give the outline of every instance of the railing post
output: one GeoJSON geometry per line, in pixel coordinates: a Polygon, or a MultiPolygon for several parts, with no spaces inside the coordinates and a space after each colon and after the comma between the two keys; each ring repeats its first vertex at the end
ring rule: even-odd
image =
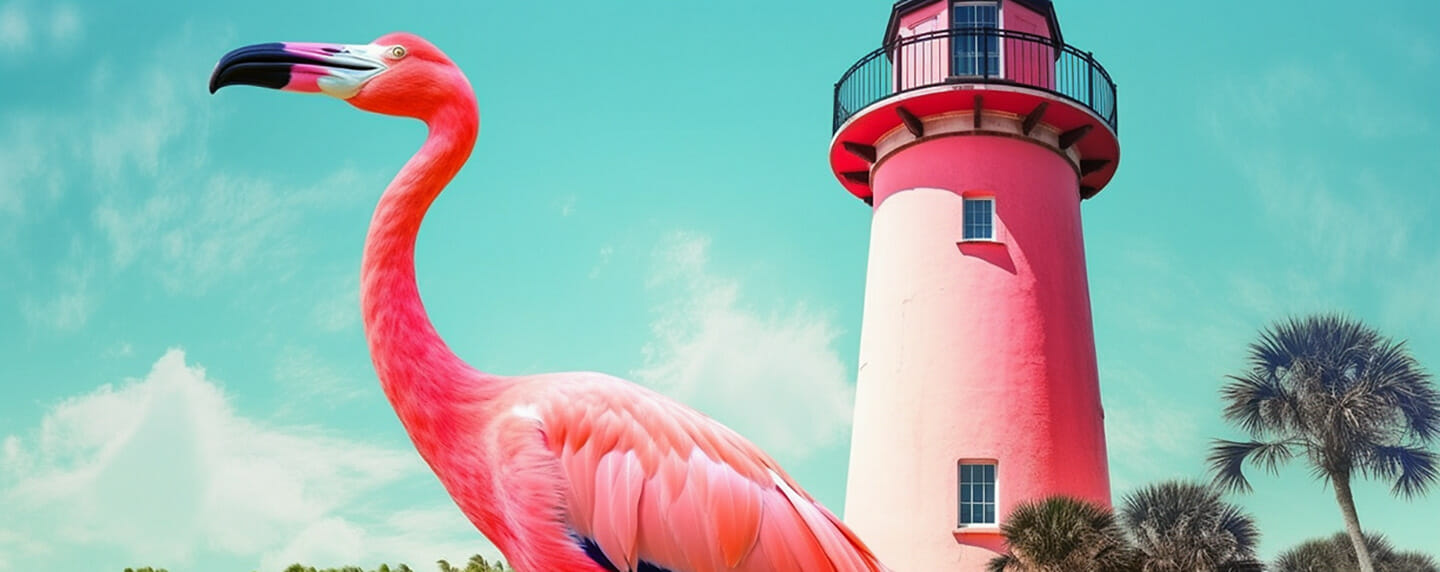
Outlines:
{"type": "Polygon", "coordinates": [[[1094,69],[1095,63],[1092,52],[1086,51],[1086,64],[1087,83],[1088,99],[1086,103],[1092,108],[1095,106],[1094,89],[1094,69]]]}
{"type": "Polygon", "coordinates": [[[895,48],[892,65],[894,74],[894,93],[899,93],[905,90],[905,82],[903,60],[903,54],[905,38],[897,36],[897,40],[894,42],[895,48]]]}
{"type": "Polygon", "coordinates": [[[1118,135],[1118,88],[1111,80],[1110,84],[1111,94],[1111,111],[1110,115],[1111,121],[1111,127],[1118,135]]]}
{"type": "Polygon", "coordinates": [[[977,29],[975,35],[975,44],[977,54],[981,59],[981,77],[986,79],[990,78],[988,65],[990,53],[988,49],[989,31],[984,29],[977,29]]]}

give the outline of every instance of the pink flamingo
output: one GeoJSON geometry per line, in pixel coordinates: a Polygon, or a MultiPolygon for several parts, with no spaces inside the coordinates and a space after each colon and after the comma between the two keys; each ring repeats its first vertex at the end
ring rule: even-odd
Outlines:
{"type": "Polygon", "coordinates": [[[455,356],[435,331],[421,303],[414,274],[413,253],[417,233],[427,208],[469,158],[479,127],[477,104],[468,80],[446,55],[419,36],[395,32],[366,45],[274,43],[242,47],[222,57],[210,80],[211,93],[226,85],[243,84],[336,96],[365,111],[421,119],[430,128],[426,142],[384,191],[374,214],[366,241],[361,276],[363,323],[382,387],[419,452],[464,513],[517,570],[551,572],[878,571],[886,569],[843,523],[806,493],[764,452],[731,430],[693,410],[645,388],[599,373],[558,373],[508,377],[479,372],[455,356]]]}

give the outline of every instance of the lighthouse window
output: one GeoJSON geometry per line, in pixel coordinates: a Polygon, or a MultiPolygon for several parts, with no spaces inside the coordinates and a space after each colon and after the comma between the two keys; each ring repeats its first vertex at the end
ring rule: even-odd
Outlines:
{"type": "Polygon", "coordinates": [[[976,76],[989,77],[999,75],[1001,70],[999,36],[991,30],[999,29],[999,8],[997,2],[975,2],[956,2],[952,7],[952,30],[963,31],[954,36],[952,52],[952,76],[976,76]],[[974,33],[964,33],[968,29],[974,33]]]}
{"type": "Polygon", "coordinates": [[[963,204],[963,219],[962,240],[995,240],[994,223],[994,198],[983,198],[977,199],[965,198],[963,204]]]}
{"type": "Polygon", "coordinates": [[[960,462],[959,467],[959,516],[958,523],[961,527],[975,525],[996,524],[996,465],[992,463],[976,463],[960,462]]]}

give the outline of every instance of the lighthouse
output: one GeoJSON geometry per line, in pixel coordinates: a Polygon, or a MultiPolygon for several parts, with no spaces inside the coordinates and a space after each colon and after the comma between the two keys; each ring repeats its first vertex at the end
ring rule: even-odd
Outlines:
{"type": "Polygon", "coordinates": [[[902,0],[894,4],[880,48],[860,58],[836,83],[830,164],[843,187],[873,209],[845,519],[884,562],[900,571],[980,570],[1006,547],[999,530],[1009,512],[1021,502],[1062,494],[1110,505],[1109,477],[1083,241],[1081,205],[1106,187],[1119,162],[1115,82],[1090,52],[1066,44],[1050,0],[902,0]]]}

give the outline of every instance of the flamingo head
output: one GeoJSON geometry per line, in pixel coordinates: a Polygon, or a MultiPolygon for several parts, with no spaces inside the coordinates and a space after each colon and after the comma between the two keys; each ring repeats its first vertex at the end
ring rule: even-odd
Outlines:
{"type": "Polygon", "coordinates": [[[431,43],[413,34],[398,32],[385,35],[368,44],[341,44],[276,42],[246,46],[227,53],[214,68],[209,85],[211,94],[228,85],[250,85],[303,93],[320,93],[344,100],[360,109],[381,114],[412,117],[427,121],[462,94],[473,102],[473,93],[465,76],[449,58],[431,43]]]}

